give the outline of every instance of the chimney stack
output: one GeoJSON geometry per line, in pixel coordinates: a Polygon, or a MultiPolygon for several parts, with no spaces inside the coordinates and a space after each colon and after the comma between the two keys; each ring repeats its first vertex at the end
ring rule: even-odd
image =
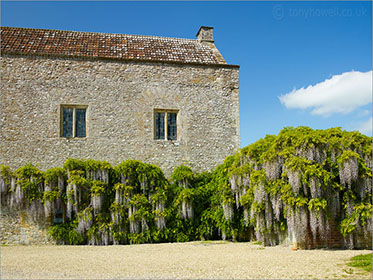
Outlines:
{"type": "Polygon", "coordinates": [[[213,27],[201,26],[196,36],[200,42],[209,42],[213,43],[214,42],[213,37],[213,27]]]}

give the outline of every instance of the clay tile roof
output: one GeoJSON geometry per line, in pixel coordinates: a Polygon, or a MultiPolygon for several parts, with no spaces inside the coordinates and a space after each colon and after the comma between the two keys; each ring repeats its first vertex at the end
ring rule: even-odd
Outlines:
{"type": "Polygon", "coordinates": [[[148,36],[144,36],[120,34],[94,33],[70,31],[35,29],[8,27],[1,27],[1,52],[7,54],[37,55],[106,58],[172,62],[187,63],[210,64],[226,64],[223,58],[213,44],[203,44],[197,40],[148,36]]]}

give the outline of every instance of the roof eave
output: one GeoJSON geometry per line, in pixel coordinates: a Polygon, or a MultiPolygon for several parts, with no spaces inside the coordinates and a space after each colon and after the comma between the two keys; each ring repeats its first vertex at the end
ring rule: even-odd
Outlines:
{"type": "Polygon", "coordinates": [[[113,61],[132,62],[161,63],[165,64],[184,65],[189,65],[202,66],[211,67],[232,68],[240,68],[240,65],[228,64],[210,63],[188,62],[175,61],[157,60],[142,59],[134,58],[125,58],[111,57],[89,56],[81,56],[69,55],[57,54],[35,53],[12,52],[8,51],[1,51],[1,57],[4,55],[9,55],[29,57],[34,57],[57,58],[71,59],[88,60],[94,60],[113,61]]]}

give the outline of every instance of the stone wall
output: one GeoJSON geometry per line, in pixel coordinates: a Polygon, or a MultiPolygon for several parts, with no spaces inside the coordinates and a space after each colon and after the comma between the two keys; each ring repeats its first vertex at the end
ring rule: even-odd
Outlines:
{"type": "Polygon", "coordinates": [[[68,157],[105,160],[115,165],[129,158],[159,165],[168,176],[174,167],[181,164],[189,165],[196,171],[211,170],[240,147],[238,77],[238,67],[229,65],[217,66],[118,61],[63,59],[40,57],[26,57],[3,55],[1,69],[1,158],[1,163],[15,169],[27,163],[40,164],[41,170],[62,165],[68,157]],[[60,138],[60,104],[87,105],[87,138],[60,138]],[[178,110],[178,141],[154,140],[154,109],[167,109],[178,110]]]}
{"type": "Polygon", "coordinates": [[[1,230],[0,245],[32,245],[51,244],[55,244],[48,234],[44,221],[36,221],[31,218],[29,211],[16,211],[13,209],[9,209],[3,206],[0,213],[0,226],[1,230]]]}

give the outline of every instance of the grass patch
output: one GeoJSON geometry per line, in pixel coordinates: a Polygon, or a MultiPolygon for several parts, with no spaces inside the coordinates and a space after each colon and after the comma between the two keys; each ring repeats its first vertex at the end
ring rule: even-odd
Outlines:
{"type": "Polygon", "coordinates": [[[202,241],[196,241],[197,245],[204,244],[226,244],[231,242],[227,241],[213,240],[212,240],[206,240],[202,241]]]}
{"type": "Polygon", "coordinates": [[[372,272],[372,260],[373,256],[371,252],[370,254],[358,255],[354,257],[351,258],[351,262],[348,263],[349,266],[353,267],[357,267],[362,269],[368,272],[372,272]]]}

